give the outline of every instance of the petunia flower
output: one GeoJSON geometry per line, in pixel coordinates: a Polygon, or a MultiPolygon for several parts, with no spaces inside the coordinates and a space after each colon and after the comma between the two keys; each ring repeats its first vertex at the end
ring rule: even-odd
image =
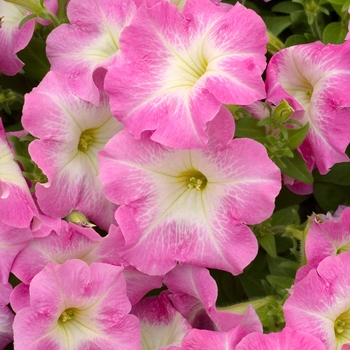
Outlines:
{"type": "Polygon", "coordinates": [[[32,158],[48,178],[48,183],[36,183],[36,197],[41,210],[46,214],[54,218],[63,218],[75,210],[80,212],[97,225],[106,231],[113,220],[115,206],[110,203],[102,193],[102,185],[98,177],[97,153],[113,135],[124,127],[111,115],[107,95],[101,95],[101,101],[98,107],[80,99],[71,93],[66,86],[64,76],[56,72],[49,72],[38,86],[25,96],[22,122],[25,129],[38,139],[33,141],[29,147],[29,152],[32,158]]]}
{"type": "Polygon", "coordinates": [[[34,277],[30,285],[30,307],[22,309],[16,314],[13,327],[14,331],[14,347],[19,350],[49,349],[66,350],[93,349],[136,350],[140,349],[140,327],[136,317],[128,314],[131,308],[130,303],[126,295],[126,287],[122,272],[124,268],[100,263],[94,263],[89,266],[81,260],[70,260],[61,265],[49,264],[39,273],[34,277]]]}
{"type": "Polygon", "coordinates": [[[259,16],[253,11],[247,9],[238,3],[229,10],[217,6],[208,0],[187,0],[181,12],[176,6],[166,1],[160,1],[149,7],[145,1],[138,9],[129,26],[125,28],[120,37],[120,55],[106,74],[105,89],[111,94],[111,108],[114,116],[125,124],[127,129],[138,139],[144,130],[154,130],[151,139],[167,146],[184,149],[205,147],[208,141],[206,123],[214,118],[223,103],[230,104],[249,104],[266,96],[261,76],[266,64],[265,56],[267,39],[265,25],[259,16]]]}
{"type": "Polygon", "coordinates": [[[325,346],[320,340],[313,336],[307,333],[285,327],[281,332],[271,333],[267,334],[255,333],[251,333],[245,336],[237,346],[234,350],[253,350],[251,349],[268,350],[274,349],[283,350],[326,350],[325,346]]]}
{"type": "Polygon", "coordinates": [[[120,243],[116,251],[131,264],[144,273],[155,275],[161,275],[171,270],[177,262],[227,270],[234,274],[238,274],[253,260],[257,253],[257,241],[247,224],[255,224],[267,219],[273,211],[275,198],[281,187],[279,170],[268,157],[265,148],[255,141],[248,139],[232,139],[233,134],[232,118],[227,119],[227,109],[222,108],[220,113],[208,127],[211,137],[207,150],[192,151],[172,149],[151,140],[146,133],[137,141],[125,130],[115,135],[99,154],[100,166],[100,175],[106,196],[113,202],[121,206],[116,210],[116,219],[119,225],[120,243]]]}
{"type": "Polygon", "coordinates": [[[122,31],[128,24],[136,11],[136,4],[131,0],[90,0],[86,1],[74,0],[70,0],[67,7],[67,15],[71,24],[62,24],[51,32],[47,40],[47,56],[51,64],[51,70],[60,72],[65,75],[65,80],[70,91],[79,97],[96,105],[99,103],[99,88],[103,88],[103,79],[107,69],[113,61],[113,56],[119,52],[119,38],[122,31]]]}
{"type": "Polygon", "coordinates": [[[141,330],[141,345],[143,350],[152,349],[157,350],[167,350],[180,349],[181,342],[183,338],[192,328],[188,321],[174,308],[168,296],[168,291],[163,291],[159,296],[149,297],[142,300],[133,307],[131,313],[139,318],[141,330]]]}
{"type": "Polygon", "coordinates": [[[21,228],[25,228],[29,226],[34,214],[36,213],[36,208],[27,184],[23,176],[20,168],[14,159],[14,155],[6,139],[5,130],[0,119],[0,222],[10,226],[21,228]]]}
{"type": "Polygon", "coordinates": [[[312,168],[316,166],[321,174],[326,174],[335,163],[350,161],[345,152],[350,140],[350,97],[347,92],[350,79],[350,63],[348,59],[350,52],[350,41],[340,45],[329,44],[325,45],[320,42],[290,47],[282,50],[273,56],[268,65],[266,82],[267,94],[267,100],[277,105],[283,99],[287,100],[296,111],[291,118],[297,119],[303,124],[309,123],[309,131],[303,143],[299,146],[299,150],[304,158],[312,168]]]}
{"type": "MultiPolygon", "coordinates": [[[[28,8],[4,0],[0,2],[0,45],[1,49],[0,62],[0,72],[6,75],[12,76],[18,73],[25,64],[17,57],[17,53],[26,47],[33,35],[36,21],[46,25],[51,23],[51,21],[45,21],[39,18],[35,18],[28,20],[20,29],[19,26],[20,22],[28,15],[29,15],[28,8]]],[[[29,7],[33,7],[38,8],[38,11],[45,9],[53,14],[57,12],[58,6],[57,0],[46,0],[42,2],[44,6],[39,5],[39,1],[28,1],[23,3],[29,7]]]]}
{"type": "Polygon", "coordinates": [[[316,268],[323,259],[329,256],[334,256],[350,250],[350,207],[345,208],[341,208],[341,212],[339,217],[336,215],[333,217],[322,215],[314,215],[312,218],[312,222],[310,227],[308,230],[305,242],[305,256],[308,264],[298,269],[296,277],[296,282],[297,282],[307,275],[310,270],[316,268]]]}
{"type": "Polygon", "coordinates": [[[294,285],[293,292],[291,296],[287,299],[283,307],[287,327],[305,332],[310,334],[322,341],[327,350],[344,350],[349,348],[350,340],[350,252],[346,252],[339,255],[327,257],[319,264],[317,268],[310,271],[308,275],[299,282],[294,285]]]}

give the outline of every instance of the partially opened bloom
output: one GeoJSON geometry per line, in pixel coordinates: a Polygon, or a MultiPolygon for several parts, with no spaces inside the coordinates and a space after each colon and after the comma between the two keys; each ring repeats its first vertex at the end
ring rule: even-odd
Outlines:
{"type": "Polygon", "coordinates": [[[251,333],[244,337],[242,341],[238,344],[235,350],[253,350],[251,349],[268,350],[276,349],[281,350],[326,350],[325,346],[320,340],[313,336],[307,333],[285,327],[281,332],[265,334],[257,333],[251,333]]]}
{"type": "Polygon", "coordinates": [[[159,1],[148,8],[147,2],[143,2],[129,25],[122,33],[120,39],[121,54],[106,75],[105,87],[111,96],[111,108],[114,116],[125,124],[127,129],[138,139],[144,130],[155,130],[150,139],[168,146],[178,148],[204,148],[207,142],[206,123],[214,118],[222,104],[249,104],[265,96],[264,86],[261,76],[266,64],[265,56],[267,39],[265,25],[259,16],[253,11],[247,9],[238,3],[228,11],[215,5],[210,0],[187,0],[181,12],[176,6],[166,1],[159,1]]]}
{"type": "Polygon", "coordinates": [[[349,348],[350,342],[350,252],[346,252],[340,255],[327,257],[319,264],[317,268],[310,271],[308,275],[294,286],[292,295],[288,298],[283,307],[287,327],[311,334],[322,341],[327,350],[344,350],[349,348]]]}
{"type": "Polygon", "coordinates": [[[22,175],[21,169],[15,161],[14,156],[8,143],[7,144],[6,135],[1,120],[0,121],[0,221],[8,225],[21,228],[29,227],[31,221],[36,210],[34,202],[25,179],[22,175]]]}
{"type": "Polygon", "coordinates": [[[136,10],[136,6],[133,0],[90,0],[86,1],[72,0],[68,3],[67,10],[67,14],[71,24],[62,24],[50,33],[47,40],[47,55],[51,65],[51,70],[60,72],[64,74],[68,88],[76,95],[85,100],[98,105],[99,101],[99,88],[103,87],[103,78],[115,54],[119,51],[119,37],[124,27],[128,25],[136,10]],[[94,77],[94,73],[99,75],[94,77]]]}
{"type": "Polygon", "coordinates": [[[115,206],[110,203],[102,193],[102,186],[98,177],[97,153],[113,135],[124,127],[111,115],[107,95],[101,95],[100,105],[98,107],[80,99],[69,91],[63,75],[56,72],[49,72],[36,89],[25,96],[22,122],[25,129],[37,138],[29,145],[29,152],[32,158],[40,167],[48,179],[47,183],[36,185],[36,194],[38,203],[41,209],[45,214],[55,218],[63,218],[75,210],[83,213],[87,218],[106,230],[113,221],[115,206]]]}
{"type": "Polygon", "coordinates": [[[141,345],[143,350],[179,349],[179,346],[183,338],[188,332],[192,328],[188,321],[174,308],[168,296],[168,292],[164,291],[158,296],[145,298],[134,306],[131,313],[137,316],[140,322],[141,332],[141,345]]]}
{"type": "Polygon", "coordinates": [[[348,59],[350,52],[350,41],[340,45],[325,45],[320,42],[294,46],[282,50],[273,56],[267,68],[267,100],[277,105],[283,99],[287,100],[296,111],[291,118],[297,119],[303,124],[309,122],[309,131],[305,139],[298,149],[311,167],[316,166],[321,174],[326,174],[334,163],[350,161],[345,152],[350,140],[350,95],[348,94],[350,78],[350,63],[348,59]]]}
{"type": "Polygon", "coordinates": [[[137,318],[129,313],[131,306],[126,294],[126,287],[122,272],[124,268],[100,263],[94,263],[89,266],[81,260],[70,260],[61,265],[49,264],[38,274],[34,277],[30,285],[30,307],[21,309],[15,316],[14,327],[14,347],[19,350],[49,349],[66,350],[95,349],[134,350],[140,349],[140,330],[137,318]]]}
{"type": "Polygon", "coordinates": [[[281,187],[279,170],[268,157],[265,149],[261,144],[249,139],[232,139],[232,118],[227,118],[228,111],[224,107],[208,128],[211,136],[208,149],[195,151],[171,149],[151,140],[147,134],[143,134],[140,140],[136,140],[125,130],[115,135],[99,154],[101,171],[100,175],[106,195],[111,201],[121,206],[115,211],[120,233],[120,242],[117,252],[139,270],[154,275],[164,274],[173,268],[177,262],[222,269],[238,274],[255,258],[257,251],[257,241],[247,224],[254,224],[263,221],[271,215],[274,207],[274,200],[281,187]]]}
{"type": "Polygon", "coordinates": [[[322,216],[318,216],[314,215],[312,223],[307,233],[305,244],[305,256],[307,260],[307,265],[303,266],[297,271],[296,282],[297,282],[307,275],[310,270],[317,267],[320,262],[325,258],[329,256],[334,256],[350,250],[350,208],[348,207],[341,212],[340,217],[330,218],[325,217],[325,221],[324,222],[322,216]]]}

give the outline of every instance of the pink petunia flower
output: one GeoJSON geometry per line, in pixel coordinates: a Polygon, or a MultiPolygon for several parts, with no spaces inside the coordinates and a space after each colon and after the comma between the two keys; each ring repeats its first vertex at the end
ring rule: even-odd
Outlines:
{"type": "Polygon", "coordinates": [[[287,299],[283,307],[287,327],[305,332],[310,334],[322,341],[327,350],[341,350],[349,349],[350,340],[350,252],[346,252],[339,255],[327,257],[319,264],[317,268],[310,271],[308,275],[294,286],[292,295],[287,299]]]}
{"type": "Polygon", "coordinates": [[[128,314],[131,308],[130,303],[126,295],[126,287],[122,272],[124,268],[100,263],[94,263],[89,266],[81,260],[70,260],[61,265],[49,264],[39,273],[34,277],[30,285],[30,307],[22,309],[16,314],[13,327],[14,331],[14,347],[19,350],[49,349],[66,350],[94,349],[136,350],[140,349],[140,327],[136,317],[128,314]]]}
{"type": "Polygon", "coordinates": [[[67,7],[67,14],[71,24],[62,24],[50,33],[47,40],[47,56],[51,64],[51,70],[60,72],[65,75],[66,83],[70,91],[79,97],[96,105],[100,102],[99,89],[103,87],[103,81],[106,71],[114,60],[113,56],[119,52],[119,38],[124,27],[128,25],[136,10],[136,6],[133,0],[90,0],[86,1],[74,0],[70,0],[67,7]]]}
{"type": "Polygon", "coordinates": [[[267,100],[277,105],[283,99],[287,100],[296,111],[292,115],[292,119],[297,119],[303,124],[309,122],[309,129],[307,137],[299,147],[300,152],[311,168],[315,165],[322,175],[327,173],[332,165],[339,162],[346,162],[350,159],[345,155],[345,150],[350,141],[350,97],[347,93],[350,79],[350,63],[348,59],[350,52],[350,41],[340,45],[325,45],[319,42],[309,44],[299,45],[287,48],[274,55],[268,65],[266,82],[267,92],[267,100]]]}
{"type": "Polygon", "coordinates": [[[163,274],[171,270],[177,262],[221,269],[239,274],[256,256],[258,246],[256,238],[246,224],[257,224],[270,216],[274,207],[274,200],[281,187],[280,171],[268,157],[264,147],[251,139],[232,139],[232,118],[227,118],[227,109],[222,108],[220,113],[208,127],[211,138],[208,144],[208,149],[195,151],[170,149],[151,140],[147,134],[143,134],[140,140],[135,140],[125,129],[114,137],[99,154],[101,171],[100,175],[106,196],[114,203],[121,205],[116,212],[116,218],[120,228],[120,242],[117,252],[140,271],[154,275],[163,274]]]}
{"type": "Polygon", "coordinates": [[[113,221],[115,206],[108,201],[102,193],[102,185],[98,177],[97,153],[113,135],[114,135],[124,127],[111,115],[107,95],[101,95],[101,101],[98,107],[80,99],[71,93],[66,86],[64,76],[56,72],[49,72],[36,89],[25,96],[22,123],[26,130],[39,139],[32,142],[29,147],[29,153],[48,178],[48,182],[44,184],[37,183],[36,188],[37,200],[41,210],[46,214],[54,218],[63,218],[74,210],[81,212],[91,221],[106,230],[113,221]]]}
{"type": "Polygon", "coordinates": [[[329,256],[334,256],[350,250],[350,207],[345,208],[341,208],[342,210],[339,217],[336,215],[332,217],[321,215],[314,216],[312,223],[307,233],[305,244],[305,254],[308,264],[298,269],[296,277],[296,283],[307,275],[310,270],[316,268],[323,259],[329,256]]]}
{"type": "Polygon", "coordinates": [[[326,349],[322,342],[318,339],[311,335],[307,333],[285,327],[282,332],[266,334],[256,333],[251,333],[244,337],[240,343],[236,346],[235,350],[250,350],[254,349],[263,350],[269,350],[273,349],[284,350],[326,350],[326,349]]]}
{"type": "Polygon", "coordinates": [[[140,322],[141,332],[141,343],[142,349],[148,349],[167,350],[180,349],[179,347],[183,338],[188,332],[192,328],[188,321],[174,308],[168,296],[168,291],[164,291],[158,296],[145,298],[133,307],[131,313],[137,316],[140,322]]]}
{"type": "Polygon", "coordinates": [[[265,25],[259,16],[253,11],[247,9],[238,3],[229,10],[217,6],[208,0],[187,0],[181,12],[176,6],[166,1],[160,1],[148,8],[146,1],[141,5],[129,25],[122,33],[120,39],[121,54],[106,75],[105,87],[111,96],[111,108],[114,116],[125,124],[127,129],[138,139],[144,130],[155,130],[150,139],[167,146],[184,149],[197,148],[204,148],[208,141],[206,123],[214,118],[223,103],[230,104],[248,104],[265,97],[264,85],[261,76],[266,64],[265,56],[267,39],[265,25]]]}
{"type": "MultiPolygon", "coordinates": [[[[35,20],[45,25],[52,23],[49,21],[45,21],[39,18],[30,19],[19,29],[20,22],[29,14],[28,9],[19,5],[4,0],[0,2],[0,45],[1,49],[0,62],[0,70],[3,74],[11,76],[16,74],[20,71],[24,64],[17,56],[18,52],[27,46],[34,32],[35,24],[35,20]]],[[[57,12],[58,6],[57,0],[45,0],[43,3],[46,8],[53,14],[57,12]]],[[[28,6],[33,6],[38,7],[39,10],[44,8],[38,2],[28,1],[28,6]]]]}
{"type": "Polygon", "coordinates": [[[20,228],[25,228],[29,226],[34,214],[36,213],[36,208],[32,197],[25,179],[22,175],[21,169],[15,161],[14,156],[6,139],[6,134],[0,119],[0,222],[12,226],[20,228]]]}

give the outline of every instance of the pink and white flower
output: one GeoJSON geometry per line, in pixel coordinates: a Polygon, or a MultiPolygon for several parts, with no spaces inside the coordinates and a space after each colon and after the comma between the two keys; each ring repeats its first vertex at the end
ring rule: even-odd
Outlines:
{"type": "Polygon", "coordinates": [[[350,161],[344,152],[350,141],[350,97],[348,93],[350,77],[350,63],[348,59],[350,52],[350,41],[340,45],[325,45],[320,42],[302,45],[293,46],[282,50],[273,56],[268,65],[266,82],[267,92],[267,100],[277,105],[283,99],[287,100],[296,111],[292,114],[292,119],[297,119],[303,124],[309,123],[309,130],[306,138],[298,149],[312,168],[316,166],[321,174],[326,174],[335,163],[350,161]]]}
{"type": "Polygon", "coordinates": [[[317,268],[310,271],[308,275],[294,286],[292,295],[286,301],[283,308],[287,327],[305,332],[310,334],[322,341],[327,350],[341,350],[349,349],[350,337],[350,252],[346,252],[340,255],[327,257],[319,264],[317,268]]]}
{"type": "Polygon", "coordinates": [[[166,1],[159,1],[149,8],[146,1],[141,5],[128,27],[124,29],[120,37],[120,46],[121,54],[106,75],[105,87],[111,96],[111,108],[114,116],[125,124],[127,129],[138,139],[144,130],[154,130],[151,139],[167,146],[184,149],[205,147],[208,140],[206,129],[206,123],[214,118],[223,103],[230,104],[249,104],[266,96],[261,76],[266,64],[265,56],[267,39],[265,25],[259,16],[253,11],[247,9],[238,3],[229,10],[217,6],[208,0],[187,0],[181,12],[176,6],[166,1]]]}
{"type": "Polygon", "coordinates": [[[20,168],[14,159],[14,155],[6,139],[5,130],[0,119],[0,222],[12,226],[20,228],[29,227],[31,221],[36,210],[35,205],[27,184],[23,176],[20,168]]]}
{"type": "Polygon", "coordinates": [[[99,88],[103,88],[103,81],[106,71],[114,60],[113,56],[119,52],[119,38],[122,31],[130,22],[136,11],[136,4],[131,0],[90,0],[86,1],[74,0],[70,0],[67,7],[67,14],[71,24],[62,24],[50,33],[47,40],[47,55],[51,65],[51,70],[60,72],[65,75],[66,83],[70,91],[79,97],[96,105],[99,103],[99,88]]]}
{"type": "Polygon", "coordinates": [[[165,350],[180,349],[179,347],[183,338],[192,328],[188,321],[174,308],[168,296],[168,292],[164,291],[157,297],[149,297],[142,300],[134,306],[131,313],[137,316],[140,322],[141,332],[141,343],[142,349],[150,349],[165,350]]]}
{"type": "Polygon", "coordinates": [[[314,215],[312,223],[307,233],[305,244],[305,256],[308,264],[298,269],[296,277],[296,282],[297,282],[307,275],[310,270],[316,268],[323,259],[329,256],[334,256],[350,250],[350,208],[348,207],[340,212],[340,217],[331,218],[319,215],[314,215]]]}
{"type": "Polygon", "coordinates": [[[136,317],[128,314],[131,308],[130,303],[126,295],[126,285],[123,276],[122,267],[99,263],[93,263],[89,266],[81,260],[70,260],[61,265],[49,264],[39,273],[34,277],[30,285],[30,307],[21,309],[15,316],[14,325],[14,345],[17,350],[52,349],[62,350],[95,349],[136,350],[140,349],[140,327],[136,317]]]}
{"type": "Polygon", "coordinates": [[[75,210],[81,212],[91,221],[106,230],[113,221],[115,206],[108,201],[102,193],[102,185],[98,177],[99,171],[97,161],[97,153],[113,135],[114,135],[124,127],[111,115],[107,95],[101,95],[100,105],[98,107],[80,99],[71,93],[66,85],[64,76],[56,72],[49,72],[36,89],[25,96],[22,122],[25,129],[37,138],[29,145],[29,152],[32,158],[48,178],[48,182],[43,184],[37,182],[36,189],[37,200],[41,210],[46,214],[54,218],[63,218],[75,210]]]}
{"type": "Polygon", "coordinates": [[[137,141],[125,130],[113,137],[99,155],[101,171],[100,175],[106,196],[114,203],[121,205],[116,212],[116,218],[119,225],[120,243],[118,249],[119,254],[142,272],[154,275],[164,274],[172,269],[177,262],[227,270],[238,275],[256,256],[258,245],[255,237],[247,224],[257,224],[270,216],[274,207],[274,200],[281,187],[279,170],[269,158],[264,147],[251,139],[238,139],[232,140],[233,122],[232,118],[227,118],[227,109],[222,108],[220,113],[208,127],[211,136],[207,150],[178,150],[169,148],[152,141],[146,133],[137,141]]]}

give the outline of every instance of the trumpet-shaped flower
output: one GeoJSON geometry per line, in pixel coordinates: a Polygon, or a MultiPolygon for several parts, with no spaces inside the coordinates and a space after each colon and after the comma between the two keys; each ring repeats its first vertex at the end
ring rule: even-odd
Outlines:
{"type": "Polygon", "coordinates": [[[99,90],[103,85],[103,79],[106,71],[113,60],[113,56],[119,51],[119,38],[124,27],[128,25],[136,10],[136,4],[131,0],[90,0],[86,1],[74,0],[70,0],[67,7],[67,14],[71,24],[62,24],[50,33],[47,42],[47,55],[51,65],[51,70],[60,72],[64,74],[68,88],[79,97],[96,105],[99,103],[99,90]]]}
{"type": "Polygon", "coordinates": [[[35,21],[33,19],[25,23],[21,29],[18,28],[20,22],[26,15],[26,9],[20,6],[4,1],[0,1],[0,44],[1,48],[0,63],[0,72],[11,76],[16,74],[20,71],[24,64],[17,56],[16,53],[24,48],[29,43],[34,31],[35,21]]]}
{"type": "Polygon", "coordinates": [[[36,210],[35,205],[27,184],[18,165],[14,160],[14,156],[7,142],[5,132],[1,120],[0,121],[0,221],[8,225],[21,228],[29,227],[31,221],[36,210]]]}
{"type": "Polygon", "coordinates": [[[325,45],[320,42],[295,46],[282,50],[273,56],[267,68],[267,100],[277,105],[282,99],[286,99],[296,111],[291,118],[298,119],[303,124],[309,122],[309,130],[306,138],[300,146],[299,151],[312,167],[316,165],[321,174],[327,173],[332,165],[338,162],[350,161],[344,152],[350,141],[350,97],[348,93],[350,77],[350,63],[348,59],[350,52],[350,41],[340,45],[325,45]]]}
{"type": "Polygon", "coordinates": [[[21,309],[15,316],[14,325],[14,347],[19,350],[49,349],[66,350],[93,349],[140,350],[140,329],[137,317],[128,314],[131,308],[130,303],[126,295],[126,287],[122,269],[124,268],[101,263],[93,263],[89,266],[81,260],[70,260],[61,265],[49,263],[43,270],[34,277],[30,285],[30,307],[21,309]]]}
{"type": "Polygon", "coordinates": [[[238,274],[255,258],[257,251],[257,240],[246,224],[253,224],[263,221],[271,215],[274,207],[274,200],[281,187],[280,171],[268,157],[264,147],[251,139],[232,139],[232,118],[227,118],[227,109],[223,109],[208,127],[211,137],[207,149],[194,151],[172,149],[151,140],[147,134],[143,134],[140,140],[136,140],[125,130],[114,136],[100,153],[101,178],[106,195],[112,202],[121,205],[116,212],[116,218],[121,231],[118,253],[139,270],[149,274],[159,275],[170,271],[177,262],[222,269],[238,274]]]}
{"type": "Polygon", "coordinates": [[[36,184],[36,194],[38,203],[41,209],[45,214],[55,218],[63,218],[74,210],[81,212],[90,220],[106,230],[113,221],[113,215],[115,208],[105,197],[102,193],[102,186],[98,176],[97,152],[105,145],[107,141],[123,127],[111,114],[107,96],[102,94],[100,103],[98,107],[80,99],[70,92],[65,83],[64,76],[56,72],[49,72],[36,89],[25,96],[22,122],[25,129],[37,138],[29,145],[29,152],[32,158],[39,166],[48,178],[48,183],[36,184]]]}
{"type": "MultiPolygon", "coordinates": [[[[27,46],[33,34],[35,26],[35,21],[37,21],[44,25],[50,24],[52,22],[38,18],[30,19],[20,28],[19,27],[20,22],[28,15],[28,8],[12,3],[5,1],[0,1],[0,45],[1,49],[0,62],[0,72],[11,76],[16,74],[20,71],[24,64],[17,56],[18,52],[27,46]]],[[[52,13],[56,13],[58,8],[58,0],[44,0],[43,3],[44,7],[42,7],[37,4],[38,7],[43,9],[45,8],[52,13]]],[[[35,5],[33,1],[28,1],[26,4],[25,0],[22,4],[30,6],[32,2],[35,5]]]]}
{"type": "Polygon", "coordinates": [[[105,87],[111,96],[111,108],[114,116],[125,124],[127,129],[138,139],[144,130],[155,130],[150,139],[168,146],[183,149],[196,148],[204,148],[207,143],[206,123],[214,118],[222,103],[233,104],[249,104],[265,96],[264,86],[261,76],[266,64],[265,56],[267,39],[265,25],[259,16],[238,3],[229,10],[219,7],[208,0],[187,0],[181,12],[176,6],[166,1],[160,1],[149,7],[143,2],[128,27],[124,29],[120,37],[121,54],[106,75],[105,87]]]}
{"type": "Polygon", "coordinates": [[[142,300],[132,308],[131,313],[137,316],[140,322],[141,332],[141,345],[143,350],[152,350],[150,349],[165,350],[178,349],[185,334],[192,328],[188,321],[174,308],[168,296],[168,292],[164,291],[158,297],[149,297],[142,300]]]}
{"type": "Polygon", "coordinates": [[[318,265],[317,269],[311,270],[308,275],[294,286],[292,295],[286,301],[283,308],[287,327],[311,334],[323,342],[327,350],[344,350],[349,348],[350,338],[350,252],[346,252],[340,255],[327,257],[318,265]]]}
{"type": "Polygon", "coordinates": [[[329,256],[334,256],[350,250],[350,208],[348,207],[341,211],[340,217],[335,216],[334,218],[317,215],[313,216],[313,221],[307,233],[305,244],[305,254],[307,261],[307,265],[303,266],[297,271],[296,282],[300,281],[311,269],[316,268],[323,259],[329,256]]]}

